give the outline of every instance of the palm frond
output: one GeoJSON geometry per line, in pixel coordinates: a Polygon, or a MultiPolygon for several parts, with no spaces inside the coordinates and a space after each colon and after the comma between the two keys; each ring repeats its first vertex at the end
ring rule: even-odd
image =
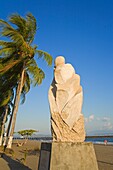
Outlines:
{"type": "Polygon", "coordinates": [[[45,52],[41,50],[36,50],[36,53],[38,53],[39,58],[43,57],[43,58],[47,63],[49,66],[52,65],[52,56],[46,52],[45,52]]]}
{"type": "Polygon", "coordinates": [[[34,59],[33,59],[29,61],[29,65],[27,67],[27,71],[29,72],[32,82],[32,83],[34,86],[39,85],[43,82],[42,81],[45,77],[45,75],[43,71],[41,71],[43,70],[39,68],[34,59]]]}
{"type": "Polygon", "coordinates": [[[9,18],[9,22],[10,22],[16,25],[17,26],[17,30],[22,33],[22,35],[25,33],[26,29],[26,20],[18,14],[12,14],[9,18]]]}
{"type": "Polygon", "coordinates": [[[17,45],[22,45],[24,43],[24,39],[22,35],[15,29],[9,24],[3,20],[0,20],[0,25],[2,28],[0,32],[1,34],[1,36],[9,37],[11,40],[16,42],[17,43],[19,44],[17,45]]]}
{"type": "Polygon", "coordinates": [[[20,101],[21,99],[20,103],[23,104],[24,104],[26,97],[25,99],[26,95],[23,90],[22,92],[21,92],[21,96],[20,101]]]}
{"type": "Polygon", "coordinates": [[[5,47],[13,48],[16,47],[17,44],[13,42],[9,42],[1,40],[0,41],[0,46],[5,47]]]}
{"type": "Polygon", "coordinates": [[[24,81],[23,86],[21,94],[21,104],[23,104],[24,103],[26,98],[26,94],[28,93],[30,89],[30,85],[31,83],[30,78],[27,72],[25,70],[24,81]]]}
{"type": "Polygon", "coordinates": [[[31,81],[29,76],[27,72],[25,72],[25,79],[24,77],[25,81],[24,86],[23,86],[25,93],[28,93],[30,89],[30,85],[31,81]]]}
{"type": "Polygon", "coordinates": [[[1,54],[0,55],[2,55],[2,50],[3,52],[3,53],[7,54],[11,54],[15,52],[13,51],[17,51],[18,46],[17,45],[15,42],[9,42],[0,40],[0,52],[1,54]]]}
{"type": "Polygon", "coordinates": [[[0,55],[3,57],[8,57],[8,56],[13,54],[15,50],[16,49],[12,48],[6,47],[8,48],[1,48],[0,51],[0,55]]]}
{"type": "Polygon", "coordinates": [[[10,24],[7,24],[9,23],[1,19],[0,20],[0,28],[3,29],[5,27],[11,27],[12,28],[10,24]]]}
{"type": "Polygon", "coordinates": [[[0,93],[0,107],[3,106],[7,105],[10,100],[11,94],[11,90],[7,90],[4,94],[0,93]]]}
{"type": "Polygon", "coordinates": [[[20,62],[22,61],[20,60],[15,60],[17,61],[13,61],[13,63],[7,63],[9,64],[5,66],[1,66],[0,69],[0,73],[4,73],[8,71],[10,69],[15,65],[19,63],[20,62]]]}
{"type": "Polygon", "coordinates": [[[33,41],[34,39],[34,37],[36,33],[37,26],[35,17],[30,13],[29,12],[26,16],[26,24],[28,31],[28,35],[27,40],[30,45],[33,41]]]}

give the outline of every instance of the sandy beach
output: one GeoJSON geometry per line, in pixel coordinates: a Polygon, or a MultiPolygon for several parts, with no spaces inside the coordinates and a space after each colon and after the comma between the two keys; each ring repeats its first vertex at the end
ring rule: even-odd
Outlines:
{"type": "MultiPolygon", "coordinates": [[[[40,151],[40,142],[36,141],[31,141],[29,140],[25,145],[18,147],[17,148],[17,143],[19,143],[15,140],[14,139],[13,144],[12,151],[8,152],[10,151],[6,150],[6,153],[2,154],[2,158],[1,156],[0,159],[0,170],[37,170],[38,168],[39,157],[40,151]]],[[[107,145],[108,146],[97,144],[99,145],[95,144],[94,147],[97,159],[99,170],[113,170],[113,146],[107,145]]],[[[19,142],[20,143],[21,143],[20,139],[19,142]]],[[[2,153],[2,151],[0,152],[2,153]]]]}
{"type": "Polygon", "coordinates": [[[94,145],[97,161],[99,169],[100,170],[113,170],[113,145],[109,146],[111,145],[105,145],[107,146],[104,145],[96,144],[94,145]]]}
{"type": "Polygon", "coordinates": [[[22,146],[17,147],[17,143],[19,143],[19,144],[23,142],[24,141],[18,141],[14,140],[13,143],[12,150],[14,151],[10,151],[10,154],[8,150],[7,149],[5,155],[4,152],[1,158],[0,156],[0,170],[37,170],[39,158],[40,148],[40,142],[28,140],[26,144],[22,146]]]}

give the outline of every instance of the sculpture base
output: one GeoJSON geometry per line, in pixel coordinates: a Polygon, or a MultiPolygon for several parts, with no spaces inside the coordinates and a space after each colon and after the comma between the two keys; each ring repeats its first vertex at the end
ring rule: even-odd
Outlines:
{"type": "Polygon", "coordinates": [[[98,167],[95,154],[94,148],[92,143],[88,143],[84,142],[82,143],[60,142],[53,142],[51,143],[42,143],[41,146],[41,150],[39,164],[38,170],[98,170],[98,167]]]}

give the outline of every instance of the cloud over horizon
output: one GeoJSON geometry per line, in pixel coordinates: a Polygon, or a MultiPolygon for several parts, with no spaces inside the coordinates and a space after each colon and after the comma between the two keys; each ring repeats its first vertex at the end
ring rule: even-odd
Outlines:
{"type": "Polygon", "coordinates": [[[109,130],[108,131],[113,129],[113,124],[110,118],[111,117],[104,117],[106,116],[102,117],[97,117],[93,114],[89,115],[89,117],[85,117],[85,121],[86,131],[95,131],[93,130],[99,131],[100,130],[105,131],[109,130]]]}
{"type": "Polygon", "coordinates": [[[88,123],[86,122],[90,122],[94,120],[94,115],[93,114],[91,115],[87,118],[85,118],[85,122],[88,123]]]}

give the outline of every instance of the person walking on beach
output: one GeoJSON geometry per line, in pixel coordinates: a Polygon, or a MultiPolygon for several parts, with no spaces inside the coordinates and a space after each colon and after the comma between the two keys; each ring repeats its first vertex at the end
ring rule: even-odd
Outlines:
{"type": "Polygon", "coordinates": [[[104,144],[107,145],[107,140],[104,140],[104,144]]]}

